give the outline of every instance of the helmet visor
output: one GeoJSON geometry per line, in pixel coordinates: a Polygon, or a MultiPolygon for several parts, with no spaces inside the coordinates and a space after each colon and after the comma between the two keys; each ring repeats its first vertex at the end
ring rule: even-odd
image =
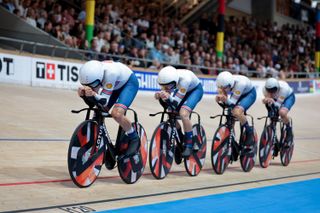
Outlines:
{"type": "Polygon", "coordinates": [[[88,87],[94,88],[98,87],[100,84],[100,80],[96,79],[98,80],[96,80],[89,84],[84,85],[86,86],[90,86],[88,87]]]}
{"type": "Polygon", "coordinates": [[[176,88],[176,83],[175,82],[171,82],[167,84],[161,84],[160,83],[161,89],[169,91],[170,90],[172,90],[176,88]]]}
{"type": "Polygon", "coordinates": [[[229,84],[224,86],[222,85],[220,85],[219,88],[222,89],[231,89],[231,85],[229,84]]]}
{"type": "Polygon", "coordinates": [[[278,88],[277,87],[274,87],[270,88],[266,88],[266,91],[270,93],[274,93],[277,92],[278,88]]]}

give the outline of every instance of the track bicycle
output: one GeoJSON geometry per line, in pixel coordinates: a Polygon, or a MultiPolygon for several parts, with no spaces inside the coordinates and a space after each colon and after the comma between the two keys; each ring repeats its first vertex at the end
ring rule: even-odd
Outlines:
{"type": "Polygon", "coordinates": [[[129,156],[125,154],[128,147],[129,139],[121,127],[119,126],[116,142],[114,144],[111,140],[105,124],[105,118],[109,118],[113,117],[109,114],[96,107],[91,107],[78,110],[72,110],[72,113],[79,113],[86,110],[86,115],[85,119],[75,130],[71,138],[68,151],[68,168],[71,179],[78,187],[88,187],[94,183],[100,173],[103,163],[107,169],[111,170],[117,167],[121,178],[126,183],[130,184],[134,183],[142,176],[147,160],[147,136],[145,131],[141,124],[138,121],[137,113],[132,109],[127,109],[134,114],[134,121],[132,124],[140,138],[140,149],[134,154],[129,156]],[[94,116],[90,116],[92,111],[94,116]]]}
{"type": "Polygon", "coordinates": [[[174,160],[178,165],[184,160],[184,165],[187,172],[190,176],[194,176],[198,175],[203,167],[205,161],[206,151],[206,135],[203,127],[201,124],[200,115],[193,111],[189,116],[196,115],[197,119],[197,123],[192,126],[193,136],[193,152],[190,156],[186,157],[182,157],[183,147],[183,134],[181,131],[180,135],[177,127],[181,128],[182,127],[178,124],[179,116],[178,112],[169,111],[164,106],[164,111],[149,115],[152,116],[161,115],[160,123],[154,131],[151,141],[149,149],[149,165],[153,176],[157,179],[161,179],[165,178],[170,171],[174,160]]]}
{"type": "MultiPolygon", "coordinates": [[[[262,133],[260,138],[259,149],[259,161],[261,167],[266,168],[270,165],[271,160],[278,156],[280,151],[280,156],[281,162],[283,166],[288,166],[292,158],[294,147],[294,138],[292,135],[292,140],[287,141],[287,132],[285,126],[282,121],[279,117],[279,113],[278,109],[272,104],[271,106],[265,105],[268,111],[268,115],[258,118],[258,120],[265,119],[264,129],[262,133]],[[280,129],[280,140],[278,140],[277,133],[277,127],[279,123],[280,129]]],[[[292,119],[290,119],[290,124],[292,127],[292,119]]]]}
{"type": "Polygon", "coordinates": [[[254,139],[252,144],[247,144],[247,140],[246,135],[244,128],[240,126],[240,140],[237,144],[234,126],[237,120],[232,114],[232,107],[229,106],[221,102],[217,103],[222,107],[222,114],[209,117],[213,119],[220,117],[219,126],[214,135],[211,150],[211,160],[212,166],[216,174],[223,174],[228,165],[233,162],[238,160],[239,155],[240,157],[240,163],[243,171],[248,172],[254,167],[256,159],[257,151],[257,143],[258,139],[257,134],[254,127],[253,116],[246,114],[251,120],[251,124],[254,132],[254,139]]]}

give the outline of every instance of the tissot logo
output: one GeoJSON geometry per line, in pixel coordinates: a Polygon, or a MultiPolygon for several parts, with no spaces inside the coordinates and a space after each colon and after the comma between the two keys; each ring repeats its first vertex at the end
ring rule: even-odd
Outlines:
{"type": "Polygon", "coordinates": [[[51,64],[47,63],[46,66],[46,78],[52,80],[56,79],[55,78],[55,64],[51,64]]]}
{"type": "Polygon", "coordinates": [[[76,66],[72,66],[60,64],[50,63],[40,62],[36,62],[36,78],[43,79],[61,81],[68,81],[77,82],[78,80],[78,67],[76,66]]]}
{"type": "Polygon", "coordinates": [[[39,78],[44,79],[55,80],[55,64],[46,63],[48,64],[46,64],[42,62],[37,62],[36,65],[36,77],[39,78]]]}

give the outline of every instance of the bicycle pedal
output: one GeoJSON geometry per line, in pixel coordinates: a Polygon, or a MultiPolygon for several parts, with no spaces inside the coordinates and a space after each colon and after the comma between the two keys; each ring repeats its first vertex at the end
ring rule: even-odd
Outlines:
{"type": "Polygon", "coordinates": [[[196,152],[200,150],[200,146],[199,148],[198,144],[195,143],[193,146],[193,151],[197,151],[196,152]]]}
{"type": "Polygon", "coordinates": [[[282,148],[282,150],[285,150],[290,148],[290,145],[283,145],[282,148]]]}
{"type": "Polygon", "coordinates": [[[135,153],[129,154],[124,154],[118,157],[118,160],[126,159],[127,158],[128,159],[133,157],[139,154],[140,154],[140,150],[136,151],[135,153]]]}

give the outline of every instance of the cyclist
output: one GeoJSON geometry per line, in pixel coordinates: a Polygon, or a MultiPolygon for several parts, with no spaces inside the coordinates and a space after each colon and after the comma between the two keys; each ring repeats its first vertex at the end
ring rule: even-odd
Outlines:
{"type": "Polygon", "coordinates": [[[155,96],[156,99],[161,99],[172,107],[174,111],[179,112],[182,121],[185,134],[184,137],[184,149],[182,153],[182,157],[189,157],[192,153],[193,149],[197,149],[194,145],[193,141],[192,124],[190,119],[190,115],[193,110],[196,106],[198,102],[202,99],[203,93],[203,88],[198,78],[192,71],[184,69],[177,69],[171,66],[166,66],[160,70],[157,81],[161,87],[161,91],[156,93],[155,96]]]}
{"type": "Polygon", "coordinates": [[[216,82],[218,89],[218,94],[216,97],[216,102],[223,102],[232,108],[232,115],[239,120],[242,127],[245,128],[246,140],[246,145],[250,146],[254,144],[254,138],[253,127],[249,125],[246,117],[245,113],[252,105],[256,99],[256,90],[249,78],[241,75],[233,75],[227,71],[222,71],[217,77],[216,82]],[[229,98],[228,93],[231,93],[229,98]]]}
{"type": "Polygon", "coordinates": [[[130,120],[125,115],[126,110],[130,106],[136,95],[139,87],[138,81],[135,75],[131,69],[120,62],[108,61],[99,62],[101,61],[92,60],[85,63],[80,69],[80,83],[82,84],[78,89],[78,93],[80,97],[84,98],[85,102],[91,105],[97,105],[107,112],[114,106],[111,113],[112,116],[115,120],[123,129],[129,137],[129,141],[128,148],[125,154],[128,155],[133,155],[140,149],[140,140],[138,135],[132,126],[130,120]]]}
{"type": "Polygon", "coordinates": [[[287,134],[286,137],[286,142],[291,141],[293,136],[292,131],[292,129],[288,115],[288,113],[294,104],[295,102],[295,95],[292,88],[284,81],[278,81],[277,79],[273,78],[269,78],[265,83],[265,85],[263,89],[263,91],[265,98],[263,99],[263,103],[269,105],[274,104],[275,107],[279,110],[279,114],[283,122],[286,126],[286,130],[287,134]]]}

